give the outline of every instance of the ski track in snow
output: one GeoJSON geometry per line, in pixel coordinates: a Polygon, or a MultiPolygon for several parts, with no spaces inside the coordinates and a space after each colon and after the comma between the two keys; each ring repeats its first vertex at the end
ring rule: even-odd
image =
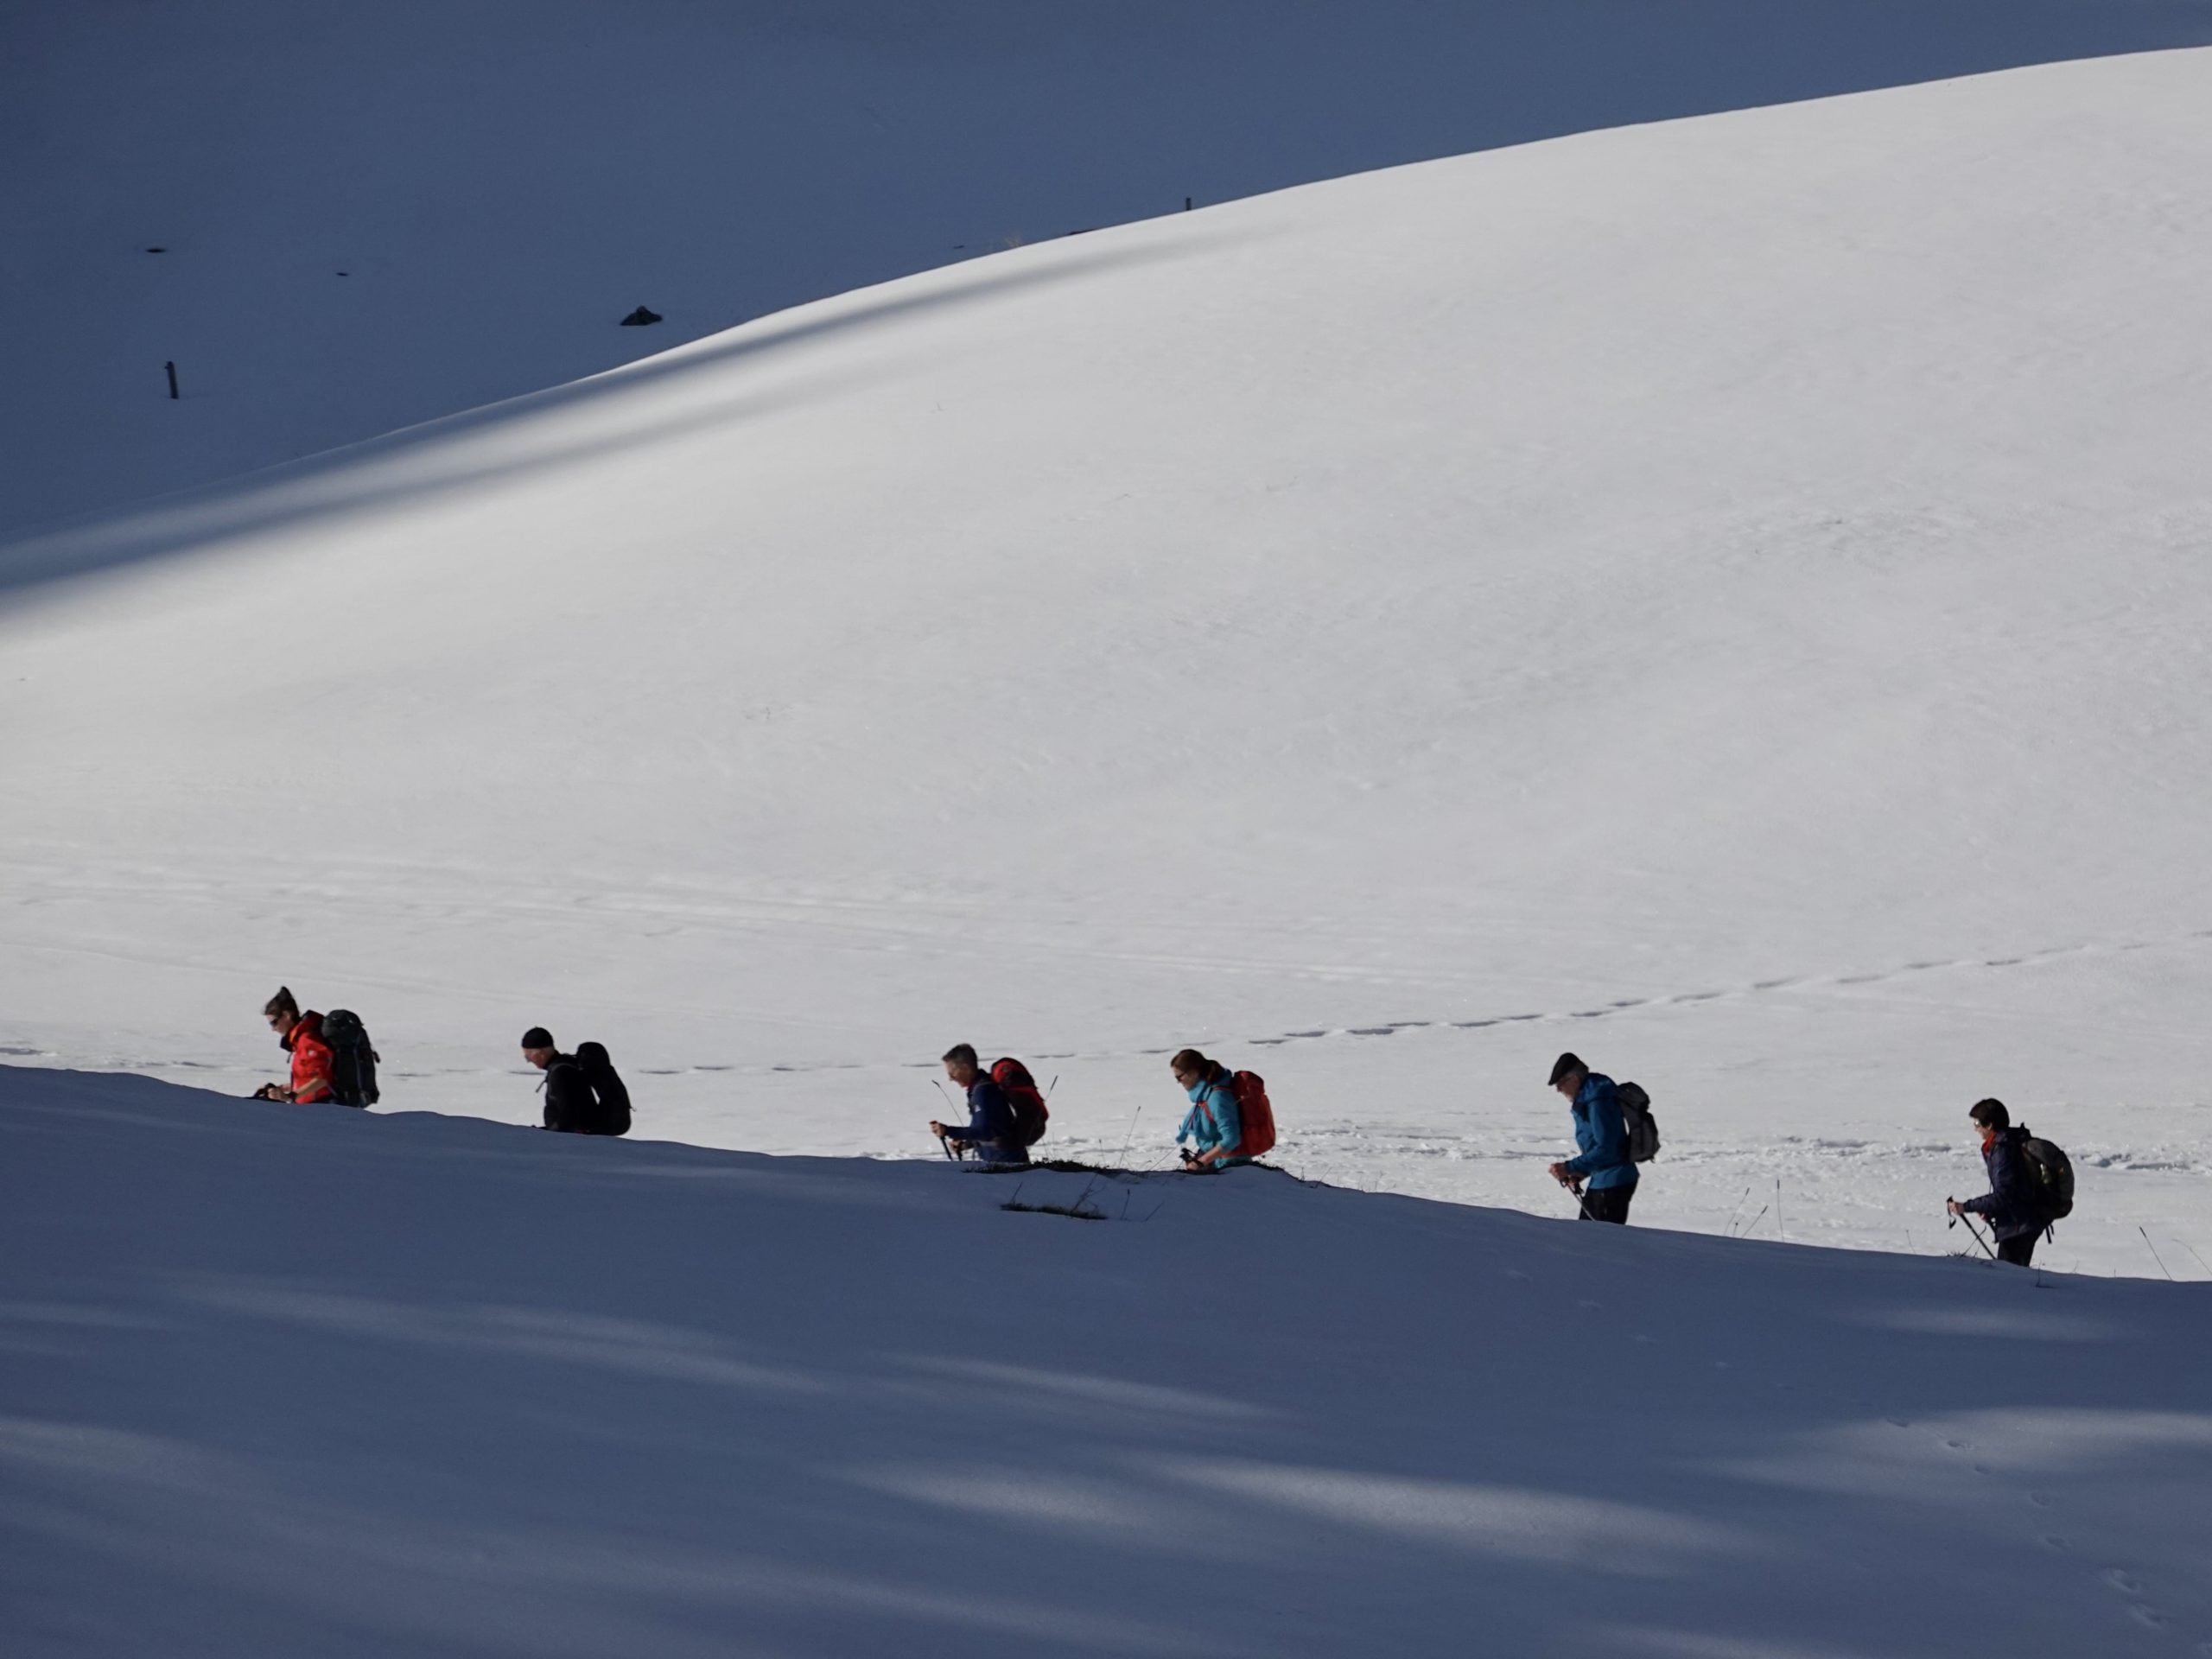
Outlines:
{"type": "MultiPolygon", "coordinates": [[[[2212,929],[2193,929],[2157,938],[2050,946],[2007,956],[1922,958],[1885,970],[1796,974],[1765,978],[1733,987],[1617,999],[1594,1007],[1494,1014],[1466,1019],[1409,1019],[1350,1026],[1315,1027],[1245,1038],[1211,1040],[1262,1049],[1389,1038],[1408,1033],[1477,1033],[1510,1027],[1598,1021],[1644,1011],[1686,1008],[1790,992],[1878,986],[1957,970],[2002,970],[2102,954],[2117,955],[2212,941],[2212,929]]],[[[806,1063],[723,1061],[626,1067],[641,1076],[806,1076],[890,1070],[935,1072],[935,1061],[850,1060],[806,1063]]],[[[182,1071],[259,1077],[267,1067],[152,1057],[90,1057],[20,1044],[0,1044],[0,1056],[127,1071],[182,1071]]],[[[1949,1143],[1878,1143],[1864,1140],[1790,1135],[1775,1142],[1786,1150],[1812,1147],[1831,1154],[1956,1155],[1949,1143]]],[[[1180,1043],[1133,1047],[1035,1050],[1026,1056],[1036,1064],[1115,1060],[1170,1055],[1180,1043]]],[[[2076,1159],[2104,1169],[2202,1172],[2206,1166],[2196,1159],[2170,1160],[2139,1152],[2077,1153],[2076,1159]]],[[[383,1073],[389,1079],[421,1081],[444,1077],[531,1075],[513,1066],[410,1067],[389,1064],[383,1073]]],[[[1720,1150],[1743,1151],[1719,1141],[1706,1146],[1669,1139],[1668,1156],[1676,1162],[1720,1150]]],[[[1325,1138],[1336,1131],[1318,1126],[1300,1133],[1325,1138]]]]}
{"type": "MultiPolygon", "coordinates": [[[[1480,1032],[1510,1026],[1596,1021],[1648,1010],[1688,1007],[1788,992],[1878,986],[1961,969],[2005,970],[2075,957],[2125,954],[2212,941],[2212,927],[2150,938],[2057,945],[2007,956],[1923,958],[1884,970],[1789,975],[1758,980],[1741,986],[1618,999],[1595,1007],[1493,1014],[1467,1019],[1427,1018],[1382,1021],[1357,1026],[1319,1027],[1225,1040],[1258,1048],[1391,1037],[1408,1032],[1480,1032]]],[[[935,1063],[845,1060],[812,1063],[696,1062],[675,1066],[636,1066],[639,1074],[658,1077],[728,1073],[740,1075],[834,1073],[896,1066],[933,1071],[935,1063]]],[[[1103,1060],[1173,1054],[1181,1044],[1136,1047],[1039,1050],[1029,1056],[1037,1062],[1103,1060]]],[[[141,1058],[97,1062],[118,1070],[154,1070],[172,1066],[257,1072],[262,1067],[221,1067],[186,1061],[141,1058]]],[[[386,1075],[413,1078],[480,1075],[513,1068],[454,1067],[410,1070],[394,1066],[386,1075]]],[[[32,1047],[0,1045],[0,1055],[77,1061],[86,1058],[32,1047]]],[[[137,957],[133,960],[167,962],[164,957],[137,957]]]]}

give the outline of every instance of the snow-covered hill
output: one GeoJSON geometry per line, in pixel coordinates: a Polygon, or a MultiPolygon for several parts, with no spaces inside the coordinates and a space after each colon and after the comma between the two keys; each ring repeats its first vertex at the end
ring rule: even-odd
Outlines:
{"type": "MultiPolygon", "coordinates": [[[[1974,1649],[2034,1659],[2201,1655],[2210,1643],[2212,1291],[1592,1227],[1296,1185],[1267,1172],[1092,1189],[1108,1222],[1002,1211],[1016,1182],[936,1166],[773,1160],[684,1147],[587,1141],[420,1116],[394,1119],[213,1099],[150,1081],[0,1069],[0,1609],[15,1659],[114,1655],[721,1656],[1364,1655],[1465,1652],[1613,1659],[1930,1659],[1974,1649]]],[[[1074,1198],[1079,1179],[1029,1177],[1020,1201],[1074,1198]]]]}
{"type": "Polygon", "coordinates": [[[0,0],[0,534],[287,459],[569,379],[785,307],[1002,247],[1361,170],[1566,133],[2089,54],[2212,42],[2208,0],[1385,0],[1287,6],[1275,0],[804,0],[608,5],[591,0],[382,0],[367,7],[227,0],[159,7],[115,0],[0,0]],[[641,301],[667,319],[653,329],[616,326],[641,301]],[[164,361],[179,362],[184,399],[166,400],[164,361]]]}
{"type": "Polygon", "coordinates": [[[1942,1197],[1976,1180],[1964,1110],[1994,1092],[2082,1159],[2085,1199],[2054,1261],[2153,1273],[2140,1228],[2209,1254],[2212,762],[2212,497],[2204,435],[2212,395],[2212,52],[2082,63],[1561,140],[1350,179],[975,261],[781,315],[617,372],[1,552],[0,883],[6,1044],[62,1065],[167,1068],[244,1093],[274,1062],[255,1012],[279,980],[367,1014],[392,1071],[390,1105],[531,1116],[513,1045],[527,1024],[606,1039],[637,1077],[647,1132],[770,1151],[924,1151],[931,1057],[964,1039],[1057,1072],[1060,1145],[1158,1149],[1176,1098],[1160,1057],[1192,1040],[1269,1075],[1292,1166],[1345,1182],[1545,1208],[1565,1119],[1542,1077],[1563,1046],[1650,1088],[1669,1140],[1638,1219],[1928,1250],[1942,1197]]]}

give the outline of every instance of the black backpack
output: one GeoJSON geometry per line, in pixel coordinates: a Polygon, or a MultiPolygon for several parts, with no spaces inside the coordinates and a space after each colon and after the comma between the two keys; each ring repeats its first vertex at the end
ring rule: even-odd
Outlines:
{"type": "Polygon", "coordinates": [[[1633,1081],[1616,1084],[1616,1097],[1622,1111],[1626,1135],[1628,1155],[1631,1162],[1640,1163],[1652,1160],[1660,1148],[1660,1138],[1648,1093],[1633,1081]]]}
{"type": "Polygon", "coordinates": [[[2020,1148],[2038,1212],[2046,1224],[2069,1217],[2074,1205],[2075,1179],[2069,1159],[2054,1142],[2031,1135],[2023,1124],[2020,1148]]]}
{"type": "Polygon", "coordinates": [[[340,1104],[357,1109],[376,1104],[380,1097],[375,1071],[378,1058],[360,1017],[350,1010],[331,1010],[321,1018],[321,1037],[332,1053],[331,1082],[333,1098],[340,1104]]]}
{"type": "Polygon", "coordinates": [[[594,1121],[584,1128],[588,1133],[620,1136],[626,1134],[632,1126],[632,1107],[626,1088],[613,1065],[607,1047],[594,1040],[579,1043],[574,1058],[591,1088],[598,1106],[594,1121]]]}

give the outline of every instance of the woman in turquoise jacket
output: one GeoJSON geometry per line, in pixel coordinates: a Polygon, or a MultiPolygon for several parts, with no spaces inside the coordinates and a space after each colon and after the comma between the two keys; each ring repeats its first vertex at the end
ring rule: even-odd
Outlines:
{"type": "Polygon", "coordinates": [[[1179,1052],[1171,1061],[1171,1069],[1192,1103],[1176,1134],[1177,1142],[1193,1141],[1196,1148],[1183,1154],[1186,1169],[1208,1171],[1250,1161],[1238,1153],[1242,1137],[1240,1110],[1230,1070],[1192,1048],[1179,1052]]]}

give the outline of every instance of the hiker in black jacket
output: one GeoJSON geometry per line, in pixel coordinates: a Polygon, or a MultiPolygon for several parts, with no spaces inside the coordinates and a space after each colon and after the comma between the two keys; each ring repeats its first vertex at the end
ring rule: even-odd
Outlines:
{"type": "Polygon", "coordinates": [[[1992,1185],[1986,1195],[1965,1201],[1947,1200],[1947,1208],[1953,1216],[1979,1214],[1988,1218],[1997,1242],[1998,1260],[2016,1265],[2030,1266],[2037,1237],[2048,1224],[2023,1145],[2030,1138],[2025,1128],[2011,1126],[2008,1109],[1999,1101],[1988,1097],[1974,1105],[1968,1116],[1980,1134],[1982,1153],[1992,1185]]]}
{"type": "Polygon", "coordinates": [[[620,1135],[631,1127],[628,1097],[609,1065],[602,1069],[610,1081],[595,1088],[591,1072],[575,1056],[561,1052],[545,1027],[533,1027],[524,1034],[521,1045],[524,1058],[546,1074],[541,1086],[545,1096],[543,1128],[558,1132],[620,1135]]]}

